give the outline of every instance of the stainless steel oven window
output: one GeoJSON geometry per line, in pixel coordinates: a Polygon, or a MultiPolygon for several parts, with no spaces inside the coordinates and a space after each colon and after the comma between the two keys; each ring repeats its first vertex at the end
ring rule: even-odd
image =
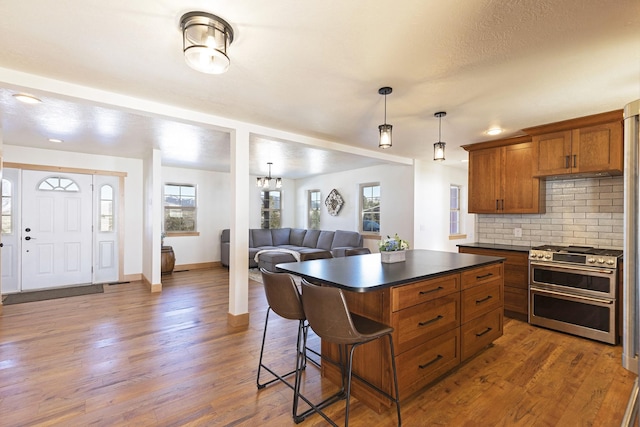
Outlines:
{"type": "Polygon", "coordinates": [[[530,298],[530,323],[541,326],[613,344],[617,341],[615,300],[593,298],[570,295],[563,293],[532,288],[530,298]]]}
{"type": "Polygon", "coordinates": [[[560,288],[573,291],[587,295],[607,297],[608,298],[616,298],[616,271],[609,269],[592,269],[585,267],[578,268],[566,266],[554,266],[543,264],[537,264],[532,262],[530,265],[530,280],[532,285],[539,285],[545,287],[560,288]]]}

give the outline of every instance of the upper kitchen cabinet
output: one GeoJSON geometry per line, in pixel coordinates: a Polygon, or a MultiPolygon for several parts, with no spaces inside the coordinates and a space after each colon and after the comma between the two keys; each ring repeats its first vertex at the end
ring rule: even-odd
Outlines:
{"type": "Polygon", "coordinates": [[[543,213],[545,208],[543,190],[538,179],[533,177],[533,149],[531,138],[526,136],[469,145],[462,147],[469,152],[469,192],[469,213],[500,213],[504,214],[527,213],[543,213]]]}
{"type": "Polygon", "coordinates": [[[559,177],[567,175],[582,176],[601,174],[606,175],[621,175],[623,171],[623,144],[622,109],[610,112],[524,129],[526,133],[532,136],[534,164],[533,175],[539,177],[559,177]]]}

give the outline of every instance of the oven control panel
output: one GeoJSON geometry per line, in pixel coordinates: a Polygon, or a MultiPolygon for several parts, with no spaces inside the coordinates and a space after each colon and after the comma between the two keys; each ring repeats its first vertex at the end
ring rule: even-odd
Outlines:
{"type": "Polygon", "coordinates": [[[529,254],[529,259],[539,261],[564,263],[590,266],[607,267],[615,267],[618,261],[618,257],[612,256],[587,254],[565,253],[560,253],[552,251],[542,250],[536,250],[532,249],[529,254]]]}

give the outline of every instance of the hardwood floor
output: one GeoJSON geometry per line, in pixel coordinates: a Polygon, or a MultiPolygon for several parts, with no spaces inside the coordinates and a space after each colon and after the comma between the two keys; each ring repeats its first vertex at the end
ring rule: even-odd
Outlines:
{"type": "MultiPolygon", "coordinates": [[[[163,293],[152,294],[139,282],[104,287],[106,293],[70,298],[5,306],[0,321],[0,426],[90,425],[101,426],[201,426],[295,426],[290,414],[292,390],[279,383],[257,391],[255,378],[266,305],[261,285],[250,281],[250,329],[241,331],[227,326],[228,294],[228,271],[222,268],[177,272],[163,279],[163,293]]],[[[621,368],[621,346],[615,347],[538,328],[516,320],[507,320],[503,335],[495,344],[447,377],[402,403],[403,425],[408,426],[616,426],[620,423],[635,375],[621,368]]],[[[294,362],[295,323],[273,317],[265,358],[274,367],[287,370],[294,362]]],[[[353,400],[350,423],[354,426],[395,426],[395,410],[380,415],[353,400]]],[[[333,392],[336,387],[320,378],[317,368],[307,367],[303,393],[314,399],[333,392]]],[[[326,411],[343,425],[344,401],[326,411]]],[[[300,424],[307,427],[327,425],[317,414],[300,424]]],[[[317,339],[311,339],[311,346],[318,346],[317,339]]]]}

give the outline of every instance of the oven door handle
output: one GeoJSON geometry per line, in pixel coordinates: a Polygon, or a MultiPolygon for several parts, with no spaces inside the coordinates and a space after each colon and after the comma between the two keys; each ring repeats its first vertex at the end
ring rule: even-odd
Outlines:
{"type": "Polygon", "coordinates": [[[531,262],[530,265],[532,267],[539,267],[556,271],[563,270],[571,270],[584,272],[585,271],[597,273],[602,274],[606,274],[610,275],[614,273],[614,270],[606,269],[589,268],[588,266],[584,267],[575,267],[568,265],[561,265],[563,266],[537,263],[531,262]]]}
{"type": "Polygon", "coordinates": [[[546,290],[538,288],[530,289],[536,293],[542,294],[546,294],[558,296],[570,298],[574,300],[584,300],[607,305],[613,304],[613,300],[608,300],[589,297],[580,295],[563,293],[561,292],[546,290]]]}

